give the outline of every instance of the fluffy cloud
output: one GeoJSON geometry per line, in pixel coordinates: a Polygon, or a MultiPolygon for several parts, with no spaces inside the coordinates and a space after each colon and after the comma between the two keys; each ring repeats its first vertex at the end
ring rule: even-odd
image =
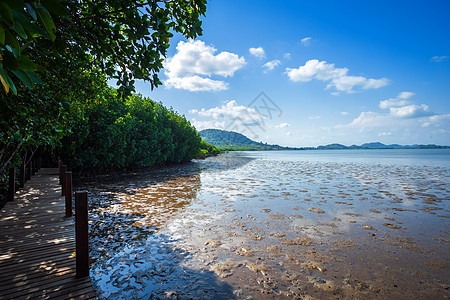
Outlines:
{"type": "Polygon", "coordinates": [[[259,58],[265,58],[265,52],[263,48],[261,47],[257,47],[259,48],[250,48],[249,51],[251,55],[256,57],[259,58]]]}
{"type": "Polygon", "coordinates": [[[216,120],[230,120],[238,118],[248,124],[258,123],[261,122],[264,116],[257,112],[255,109],[237,104],[236,100],[231,100],[226,103],[220,106],[208,109],[203,108],[200,110],[190,110],[189,113],[198,115],[202,117],[207,117],[212,118],[216,120]]]}
{"type": "Polygon", "coordinates": [[[396,98],[392,98],[380,101],[379,106],[382,109],[390,111],[387,113],[379,113],[370,111],[366,112],[363,112],[349,124],[345,125],[339,125],[336,127],[357,127],[361,128],[372,127],[387,127],[385,126],[397,127],[416,124],[427,124],[424,126],[428,126],[432,123],[436,124],[445,119],[444,115],[437,115],[431,112],[428,106],[424,104],[418,105],[412,103],[407,100],[416,94],[409,92],[401,92],[396,98]]]}
{"type": "Polygon", "coordinates": [[[165,81],[166,87],[172,87],[178,89],[182,89],[195,92],[202,91],[217,91],[224,90],[228,89],[229,84],[223,81],[219,81],[210,79],[208,78],[204,78],[196,75],[194,76],[174,77],[170,77],[165,81]]]}
{"type": "Polygon", "coordinates": [[[292,126],[288,123],[284,122],[282,123],[281,123],[275,126],[275,128],[286,128],[292,126]]]}
{"type": "Polygon", "coordinates": [[[200,75],[207,76],[218,75],[224,77],[233,76],[235,72],[245,66],[246,62],[244,58],[240,57],[236,54],[228,52],[222,52],[215,54],[218,51],[214,47],[206,45],[202,40],[190,40],[187,42],[180,41],[177,46],[177,52],[173,57],[169,58],[164,62],[165,74],[169,78],[164,82],[168,88],[185,89],[191,91],[214,91],[223,90],[228,88],[228,83],[199,76],[200,75]]]}
{"type": "Polygon", "coordinates": [[[196,118],[192,118],[191,123],[198,131],[205,129],[209,129],[213,128],[220,129],[224,129],[226,125],[224,121],[210,120],[197,120],[196,118]]]}
{"type": "Polygon", "coordinates": [[[435,62],[441,62],[448,59],[448,56],[433,56],[430,60],[430,61],[435,62]]]}
{"type": "Polygon", "coordinates": [[[406,118],[414,118],[431,115],[432,114],[429,110],[428,106],[424,104],[419,105],[421,106],[416,105],[412,104],[414,105],[409,105],[398,107],[390,107],[390,114],[395,117],[406,118]]]}
{"type": "Polygon", "coordinates": [[[408,99],[415,95],[415,93],[409,92],[401,92],[396,98],[392,98],[385,100],[380,101],[379,106],[382,109],[390,109],[390,115],[395,117],[406,118],[414,118],[432,115],[430,111],[428,106],[424,104],[418,105],[412,104],[406,99],[408,99]]]}
{"type": "Polygon", "coordinates": [[[279,66],[281,64],[280,60],[274,60],[270,61],[264,64],[262,67],[265,68],[264,73],[267,73],[275,69],[275,67],[279,66]]]}
{"type": "Polygon", "coordinates": [[[388,136],[392,135],[392,132],[382,132],[378,134],[378,136],[383,137],[384,136],[388,136]]]}
{"type": "Polygon", "coordinates": [[[427,127],[433,125],[434,125],[437,127],[438,127],[446,123],[449,123],[450,119],[450,114],[442,114],[438,115],[433,115],[425,119],[422,123],[422,127],[427,127]]]}
{"type": "Polygon", "coordinates": [[[312,38],[310,37],[306,37],[302,39],[301,38],[301,42],[303,46],[310,46],[312,41],[312,38]]]}
{"type": "Polygon", "coordinates": [[[389,79],[385,78],[377,79],[366,78],[362,76],[350,76],[346,74],[350,71],[346,68],[336,68],[334,64],[330,64],[325,61],[320,61],[316,59],[308,60],[304,65],[297,68],[286,68],[286,72],[290,80],[294,82],[307,82],[315,79],[323,81],[328,81],[327,89],[334,88],[339,92],[344,91],[348,93],[356,92],[352,89],[359,87],[364,90],[369,89],[375,89],[380,88],[389,84],[389,79]]]}
{"type": "Polygon", "coordinates": [[[411,92],[404,91],[404,92],[399,93],[399,96],[398,94],[397,98],[402,99],[408,99],[415,95],[415,93],[411,92]]]}
{"type": "Polygon", "coordinates": [[[389,99],[380,101],[379,106],[381,109],[385,109],[393,107],[398,107],[407,105],[409,102],[410,101],[402,100],[401,100],[397,98],[393,98],[389,99]]]}

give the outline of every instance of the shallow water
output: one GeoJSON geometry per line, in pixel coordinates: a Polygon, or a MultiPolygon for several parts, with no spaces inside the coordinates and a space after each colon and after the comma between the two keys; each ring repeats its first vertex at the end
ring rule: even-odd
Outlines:
{"type": "Polygon", "coordinates": [[[379,298],[400,299],[444,299],[449,297],[450,187],[450,150],[379,150],[240,152],[229,153],[184,165],[150,172],[133,174],[111,182],[88,184],[79,188],[88,189],[90,193],[91,275],[100,298],[126,298],[131,299],[156,298],[243,299],[302,298],[323,299],[334,298],[357,299],[379,298]]]}

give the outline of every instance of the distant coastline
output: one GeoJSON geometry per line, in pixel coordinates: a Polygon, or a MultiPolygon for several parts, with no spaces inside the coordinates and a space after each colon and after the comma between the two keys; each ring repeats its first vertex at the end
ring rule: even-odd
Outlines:
{"type": "Polygon", "coordinates": [[[340,144],[331,144],[323,146],[319,146],[311,149],[324,150],[343,150],[364,149],[450,149],[450,146],[446,146],[431,144],[424,144],[404,145],[394,144],[386,145],[382,143],[378,142],[373,142],[371,143],[367,143],[360,145],[355,145],[347,146],[340,144]]]}
{"type": "Polygon", "coordinates": [[[349,150],[362,149],[366,150],[375,149],[379,150],[380,149],[450,149],[450,146],[431,144],[418,144],[408,145],[390,144],[388,145],[378,142],[365,143],[360,145],[356,145],[346,146],[342,144],[335,143],[316,147],[287,147],[259,142],[254,141],[242,134],[235,132],[216,129],[206,129],[199,132],[203,140],[210,144],[215,146],[222,151],[251,151],[296,150],[349,150]]]}

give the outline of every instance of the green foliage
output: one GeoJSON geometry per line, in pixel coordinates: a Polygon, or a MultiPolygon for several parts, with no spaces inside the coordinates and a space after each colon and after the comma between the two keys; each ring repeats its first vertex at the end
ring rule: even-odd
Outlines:
{"type": "Polygon", "coordinates": [[[206,0],[171,0],[165,1],[121,0],[0,0],[0,81],[2,86],[0,94],[0,176],[9,166],[19,162],[18,155],[24,156],[24,152],[35,150],[38,146],[55,147],[63,136],[68,134],[73,123],[83,117],[84,110],[105,86],[105,79],[116,79],[120,87],[115,96],[125,98],[134,90],[135,79],[142,79],[150,82],[152,88],[160,84],[157,74],[160,70],[173,32],[178,32],[189,38],[194,38],[202,34],[200,17],[206,12],[206,0]]]}
{"type": "Polygon", "coordinates": [[[220,154],[221,152],[218,148],[208,143],[201,139],[199,151],[197,155],[197,158],[206,158],[206,157],[220,154]]]}
{"type": "Polygon", "coordinates": [[[146,167],[169,162],[177,163],[195,158],[198,153],[201,143],[200,136],[192,125],[182,116],[158,103],[134,93],[124,101],[118,100],[116,90],[109,88],[103,91],[98,102],[87,108],[84,114],[84,118],[79,120],[73,127],[72,134],[63,139],[61,148],[63,161],[73,170],[84,170],[92,172],[99,172],[111,169],[146,167]]]}
{"type": "Polygon", "coordinates": [[[206,13],[206,0],[170,0],[166,1],[124,0],[28,0],[0,0],[0,80],[6,94],[10,92],[17,94],[17,80],[31,90],[40,80],[35,71],[43,69],[44,61],[34,58],[33,52],[40,51],[49,60],[59,57],[64,60],[78,64],[84,70],[99,69],[109,77],[117,79],[121,92],[127,95],[134,90],[134,79],[142,79],[150,82],[152,88],[160,84],[157,74],[161,68],[173,32],[178,32],[189,38],[194,38],[202,34],[200,17],[206,13]],[[11,77],[11,72],[16,78],[11,77]]]}

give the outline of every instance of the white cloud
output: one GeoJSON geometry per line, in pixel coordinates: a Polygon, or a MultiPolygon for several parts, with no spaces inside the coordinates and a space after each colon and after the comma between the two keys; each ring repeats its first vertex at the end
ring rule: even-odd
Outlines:
{"type": "Polygon", "coordinates": [[[284,59],[291,59],[291,53],[284,53],[283,56],[284,59]]]}
{"type": "Polygon", "coordinates": [[[203,108],[199,110],[195,109],[190,110],[189,113],[192,115],[191,122],[198,130],[209,128],[216,128],[239,132],[251,138],[255,139],[260,138],[257,133],[265,130],[265,116],[261,114],[256,110],[246,106],[238,105],[235,100],[229,100],[221,105],[209,109],[203,108]]]}
{"type": "Polygon", "coordinates": [[[450,57],[446,56],[433,56],[430,60],[430,61],[435,62],[441,62],[448,59],[450,57]]]}
{"type": "Polygon", "coordinates": [[[170,88],[172,87],[178,89],[182,89],[194,92],[203,91],[216,91],[225,90],[229,88],[229,84],[223,81],[219,81],[210,79],[208,78],[204,78],[196,75],[195,76],[173,77],[169,77],[165,82],[166,86],[170,88]]]}
{"type": "Polygon", "coordinates": [[[191,123],[198,131],[205,129],[224,129],[226,125],[224,121],[208,120],[198,120],[194,118],[192,118],[191,123]]]}
{"type": "Polygon", "coordinates": [[[395,117],[406,118],[414,118],[426,116],[433,114],[429,111],[429,109],[428,105],[422,104],[420,106],[416,105],[409,105],[398,107],[390,107],[390,114],[395,117]]]}
{"type": "Polygon", "coordinates": [[[433,115],[426,118],[425,117],[422,123],[422,127],[428,127],[432,125],[436,126],[434,127],[439,127],[445,124],[446,123],[448,124],[450,121],[450,114],[442,114],[438,115],[433,115]]]}
{"type": "Polygon", "coordinates": [[[409,101],[397,99],[398,98],[393,98],[389,99],[380,101],[379,106],[382,109],[386,109],[392,107],[398,107],[407,105],[409,102],[409,101]]]}
{"type": "Polygon", "coordinates": [[[310,46],[312,42],[312,37],[306,37],[302,39],[301,38],[301,42],[303,46],[310,46]]]}
{"type": "Polygon", "coordinates": [[[292,126],[288,123],[284,122],[285,123],[281,123],[275,126],[275,128],[286,128],[292,126]]]}
{"type": "Polygon", "coordinates": [[[437,115],[431,112],[428,105],[423,104],[419,105],[414,104],[407,100],[405,100],[416,94],[409,92],[402,92],[395,98],[380,101],[379,107],[384,110],[388,109],[390,113],[363,112],[349,124],[345,125],[338,125],[337,128],[348,127],[358,127],[363,129],[367,127],[384,127],[389,126],[393,127],[410,126],[421,123],[423,128],[441,121],[446,117],[439,117],[444,115],[437,115]]]}
{"type": "Polygon", "coordinates": [[[190,113],[196,114],[203,117],[209,117],[218,120],[229,119],[233,119],[238,118],[250,124],[250,123],[261,122],[264,116],[257,112],[255,109],[240,105],[239,106],[235,100],[231,100],[226,103],[220,106],[208,109],[202,108],[200,111],[196,110],[191,110],[190,113]]]}
{"type": "Polygon", "coordinates": [[[317,116],[312,116],[306,117],[310,120],[320,119],[322,117],[315,115],[317,116]]]}
{"type": "MultiPolygon", "coordinates": [[[[377,79],[366,78],[362,76],[350,76],[346,74],[350,71],[346,68],[335,68],[334,64],[330,64],[325,61],[320,61],[316,59],[312,59],[307,61],[304,65],[297,68],[286,68],[286,72],[290,80],[294,82],[307,82],[315,79],[323,81],[329,81],[327,89],[334,87],[338,92],[344,91],[348,93],[356,92],[352,89],[359,87],[364,90],[369,89],[375,89],[380,88],[389,84],[389,79],[385,78],[377,79]]],[[[332,93],[336,95],[336,92],[332,93]]]]}
{"type": "Polygon", "coordinates": [[[415,95],[415,93],[411,92],[404,91],[404,92],[399,93],[399,96],[398,94],[397,98],[402,99],[408,99],[415,95]]]}
{"type": "Polygon", "coordinates": [[[386,119],[390,118],[390,116],[388,116],[374,112],[370,111],[366,112],[361,112],[359,116],[353,120],[350,124],[346,125],[339,125],[336,127],[363,127],[361,128],[368,127],[375,127],[384,124],[386,124],[386,119]]]}
{"type": "Polygon", "coordinates": [[[410,102],[405,100],[410,98],[416,94],[412,92],[410,92],[405,91],[400,93],[399,93],[396,98],[392,98],[385,100],[380,101],[379,106],[381,109],[385,109],[393,107],[399,107],[408,105],[410,102]]]}
{"type": "Polygon", "coordinates": [[[344,111],[339,113],[344,116],[348,115],[348,112],[344,111]]]}
{"type": "Polygon", "coordinates": [[[392,132],[382,132],[378,134],[378,136],[383,137],[384,136],[388,136],[392,135],[392,132]]]}
{"type": "Polygon", "coordinates": [[[259,48],[249,48],[249,51],[251,55],[261,59],[261,58],[265,58],[265,52],[263,48],[261,47],[257,47],[259,48]]]}
{"type": "Polygon", "coordinates": [[[235,72],[245,66],[246,62],[244,58],[240,57],[236,54],[228,52],[222,52],[215,54],[218,51],[214,47],[206,45],[202,40],[190,40],[187,42],[180,41],[177,46],[177,52],[173,57],[169,58],[164,62],[165,74],[168,78],[164,83],[169,88],[185,89],[191,91],[215,91],[227,89],[228,85],[226,82],[214,80],[199,76],[200,75],[207,76],[218,75],[224,77],[233,76],[235,72]]]}
{"type": "Polygon", "coordinates": [[[265,68],[264,73],[267,73],[275,69],[275,67],[279,66],[281,64],[280,60],[274,60],[270,61],[264,64],[262,67],[265,68]]]}

